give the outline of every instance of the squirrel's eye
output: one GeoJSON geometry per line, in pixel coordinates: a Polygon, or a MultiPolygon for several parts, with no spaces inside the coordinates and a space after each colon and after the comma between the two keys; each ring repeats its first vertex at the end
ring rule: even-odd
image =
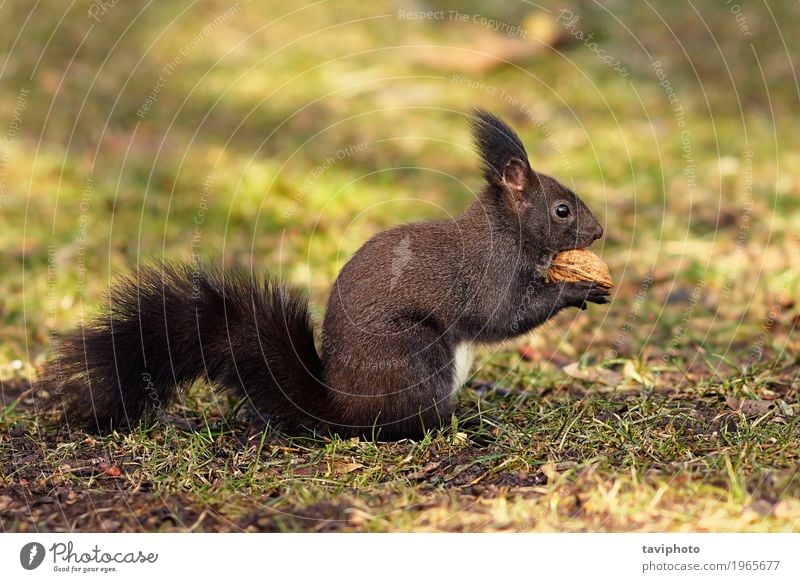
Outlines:
{"type": "Polygon", "coordinates": [[[555,211],[556,215],[560,218],[565,218],[569,216],[571,211],[569,207],[565,204],[560,204],[556,206],[555,211]]]}

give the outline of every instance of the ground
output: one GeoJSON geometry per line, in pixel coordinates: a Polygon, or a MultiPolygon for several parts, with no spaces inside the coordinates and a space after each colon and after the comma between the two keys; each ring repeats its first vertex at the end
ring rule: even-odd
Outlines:
{"type": "Polygon", "coordinates": [[[800,519],[800,302],[800,177],[795,50],[784,38],[798,4],[651,7],[649,3],[547,3],[543,5],[425,2],[443,18],[410,17],[389,2],[260,5],[214,1],[186,7],[83,3],[46,10],[18,2],[0,9],[11,31],[1,44],[0,127],[0,390],[0,526],[8,531],[796,531],[800,519]],[[214,396],[201,383],[188,388],[162,424],[144,424],[132,433],[99,437],[47,423],[48,395],[34,381],[58,338],[94,310],[113,276],[155,256],[184,260],[203,255],[221,263],[270,270],[309,293],[319,322],[329,287],[343,262],[372,234],[404,221],[438,218],[466,207],[481,182],[465,119],[472,105],[494,110],[519,130],[535,168],[556,176],[576,190],[603,223],[607,236],[593,248],[608,264],[616,284],[612,304],[563,314],[530,337],[478,352],[470,384],[460,395],[452,425],[417,442],[384,443],[287,437],[273,430],[252,435],[241,403],[214,396]]]}

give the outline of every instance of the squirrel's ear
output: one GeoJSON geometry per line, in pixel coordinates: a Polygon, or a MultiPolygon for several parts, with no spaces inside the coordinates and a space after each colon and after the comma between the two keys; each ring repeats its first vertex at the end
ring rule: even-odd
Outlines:
{"type": "Polygon", "coordinates": [[[526,190],[532,180],[533,172],[527,160],[527,153],[518,135],[505,123],[490,113],[476,108],[473,113],[472,124],[473,140],[476,146],[482,162],[484,175],[487,181],[507,190],[513,194],[517,194],[526,190]]]}
{"type": "Polygon", "coordinates": [[[506,164],[502,176],[502,185],[513,194],[519,194],[523,192],[528,188],[530,180],[530,169],[527,163],[517,158],[512,158],[506,164]]]}

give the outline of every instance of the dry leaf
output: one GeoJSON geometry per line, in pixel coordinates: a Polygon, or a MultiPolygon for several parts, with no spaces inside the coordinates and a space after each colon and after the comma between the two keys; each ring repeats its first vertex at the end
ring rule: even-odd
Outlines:
{"type": "Polygon", "coordinates": [[[571,359],[559,351],[546,348],[540,348],[532,344],[527,344],[520,347],[518,351],[522,359],[526,361],[538,363],[545,363],[553,365],[560,368],[565,366],[571,363],[571,359]]]}
{"type": "Polygon", "coordinates": [[[364,467],[364,465],[356,462],[349,463],[336,463],[334,466],[334,473],[339,474],[346,474],[357,470],[364,467]]]}
{"type": "Polygon", "coordinates": [[[115,478],[120,477],[122,473],[119,467],[104,462],[99,465],[100,471],[107,477],[115,478]]]}
{"type": "Polygon", "coordinates": [[[734,411],[740,412],[746,416],[760,416],[765,414],[771,410],[774,406],[772,402],[764,400],[742,399],[731,397],[726,397],[726,404],[734,411]]]}
{"type": "Polygon", "coordinates": [[[602,393],[615,392],[640,392],[642,388],[642,384],[630,378],[625,378],[615,385],[610,385],[598,384],[596,388],[597,391],[602,393]]]}
{"type": "Polygon", "coordinates": [[[623,379],[622,375],[612,370],[602,367],[597,367],[581,369],[578,363],[573,363],[564,367],[563,371],[571,377],[576,379],[594,383],[598,382],[610,386],[617,386],[623,379]]]}
{"type": "Polygon", "coordinates": [[[442,461],[434,461],[427,463],[424,467],[417,471],[408,474],[407,478],[411,480],[418,480],[426,478],[431,473],[436,470],[442,465],[442,461]]]}
{"type": "Polygon", "coordinates": [[[782,414],[787,417],[794,417],[794,411],[790,405],[782,399],[777,400],[777,404],[782,414]]]}
{"type": "Polygon", "coordinates": [[[638,369],[635,362],[632,360],[627,360],[624,365],[623,374],[625,378],[629,378],[646,387],[652,387],[655,383],[654,377],[649,373],[638,369]]]}

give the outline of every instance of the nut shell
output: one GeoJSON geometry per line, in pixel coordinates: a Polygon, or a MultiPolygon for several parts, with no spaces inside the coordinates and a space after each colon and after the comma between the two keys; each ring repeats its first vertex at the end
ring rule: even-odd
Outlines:
{"type": "Polygon", "coordinates": [[[594,253],[586,249],[575,249],[559,253],[553,260],[548,270],[548,278],[551,282],[566,281],[572,282],[579,281],[597,281],[603,288],[611,289],[613,285],[607,265],[594,253]]]}

